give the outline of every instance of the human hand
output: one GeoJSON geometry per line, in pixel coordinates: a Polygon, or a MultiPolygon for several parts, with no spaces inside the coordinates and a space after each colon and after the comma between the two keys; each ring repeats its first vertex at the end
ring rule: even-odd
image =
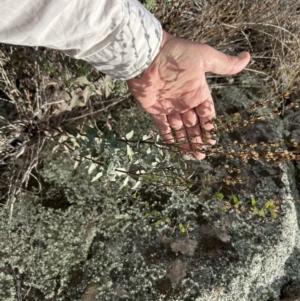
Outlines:
{"type": "Polygon", "coordinates": [[[215,144],[214,140],[210,139],[208,132],[213,129],[213,125],[211,121],[215,116],[215,110],[214,105],[205,76],[205,72],[211,72],[217,74],[235,74],[243,70],[250,60],[250,56],[248,52],[243,52],[236,56],[232,56],[222,53],[207,45],[173,37],[164,31],[163,41],[160,51],[152,63],[140,78],[131,79],[127,81],[128,86],[131,93],[145,110],[150,113],[156,124],[164,140],[170,144],[175,143],[179,143],[182,150],[188,152],[192,152],[197,159],[202,160],[205,156],[204,152],[206,144],[215,144]],[[175,135],[172,134],[172,129],[175,135]]]}

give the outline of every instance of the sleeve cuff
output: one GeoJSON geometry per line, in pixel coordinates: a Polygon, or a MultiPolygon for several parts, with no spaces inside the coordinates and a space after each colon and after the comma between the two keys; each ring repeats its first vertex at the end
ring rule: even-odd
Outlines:
{"type": "Polygon", "coordinates": [[[95,53],[86,57],[80,57],[90,63],[97,69],[117,79],[127,80],[140,75],[152,62],[158,53],[161,45],[163,31],[160,22],[141,4],[136,0],[124,0],[122,12],[123,22],[124,26],[118,34],[106,47],[95,53]]]}

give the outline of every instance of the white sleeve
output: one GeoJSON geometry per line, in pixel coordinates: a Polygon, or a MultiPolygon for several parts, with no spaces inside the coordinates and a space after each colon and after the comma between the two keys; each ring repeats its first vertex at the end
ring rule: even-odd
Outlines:
{"type": "Polygon", "coordinates": [[[136,0],[7,0],[0,0],[0,42],[4,43],[31,46],[43,46],[60,50],[75,58],[85,60],[99,70],[115,78],[124,79],[130,79],[140,74],[151,64],[158,52],[162,39],[162,29],[158,20],[142,5],[136,0]]]}

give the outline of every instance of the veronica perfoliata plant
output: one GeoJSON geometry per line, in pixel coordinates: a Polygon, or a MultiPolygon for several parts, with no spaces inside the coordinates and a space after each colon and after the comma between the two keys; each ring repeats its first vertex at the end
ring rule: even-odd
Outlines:
{"type": "Polygon", "coordinates": [[[135,189],[145,182],[155,183],[160,186],[170,187],[179,186],[184,189],[190,186],[186,184],[193,173],[184,169],[184,165],[185,157],[178,155],[179,151],[175,146],[171,147],[165,144],[158,135],[152,131],[140,137],[135,137],[134,130],[132,130],[119,137],[112,131],[108,129],[101,131],[90,123],[75,129],[65,129],[66,135],[62,135],[59,140],[60,146],[64,148],[71,156],[74,161],[74,170],[80,165],[84,165],[90,178],[91,182],[100,181],[104,184],[110,182],[115,183],[120,188],[125,187],[135,189]]]}

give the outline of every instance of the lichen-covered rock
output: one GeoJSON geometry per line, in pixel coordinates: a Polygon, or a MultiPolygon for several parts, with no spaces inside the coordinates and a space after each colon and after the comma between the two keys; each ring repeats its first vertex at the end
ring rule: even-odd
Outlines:
{"type": "MultiPolygon", "coordinates": [[[[59,151],[53,153],[49,150],[44,154],[43,165],[37,178],[43,188],[40,192],[37,180],[30,182],[26,192],[22,193],[16,201],[13,207],[1,206],[0,275],[0,295],[3,300],[14,300],[18,293],[24,300],[64,300],[113,301],[124,300],[167,301],[184,300],[261,301],[296,300],[300,296],[299,287],[300,278],[299,199],[295,168],[291,162],[278,164],[261,160],[242,163],[236,158],[209,158],[198,166],[196,161],[187,162],[200,174],[211,175],[212,182],[210,186],[203,182],[201,188],[183,192],[162,188],[147,183],[137,190],[120,189],[118,181],[102,185],[98,182],[91,183],[84,166],[80,166],[75,170],[68,156],[59,151]],[[229,188],[217,180],[222,171],[221,165],[241,166],[244,182],[229,188]],[[266,209],[264,218],[253,214],[252,196],[260,209],[270,199],[274,200],[275,219],[266,209]],[[220,210],[223,203],[214,196],[219,190],[228,201],[235,194],[240,206],[229,205],[225,211],[220,210]],[[13,217],[8,224],[10,209],[13,217]]],[[[264,122],[258,122],[230,133],[223,133],[220,144],[231,140],[235,137],[255,142],[283,138],[288,125],[280,117],[264,122]]],[[[251,103],[247,96],[239,96],[239,89],[227,89],[227,96],[246,101],[240,104],[242,109],[251,103]]],[[[231,106],[230,100],[221,108],[225,111],[240,110],[236,102],[231,106]]]]}

